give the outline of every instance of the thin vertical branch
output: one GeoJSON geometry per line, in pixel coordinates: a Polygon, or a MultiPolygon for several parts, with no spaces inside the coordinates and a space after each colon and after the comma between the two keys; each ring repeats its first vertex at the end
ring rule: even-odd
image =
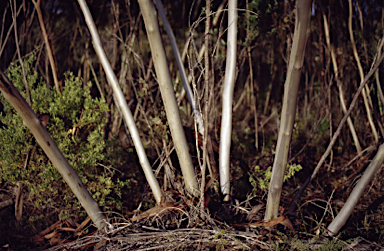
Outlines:
{"type": "MultiPolygon", "coordinates": [[[[379,100],[383,103],[381,104],[384,105],[384,95],[381,87],[379,74],[379,70],[378,69],[375,73],[375,78],[378,91],[378,96],[379,100]]],[[[378,56],[379,58],[381,54],[381,53],[384,43],[384,38],[383,38],[379,41],[379,45],[377,50],[378,56]]],[[[381,112],[382,114],[382,111],[381,112]]]]}
{"type": "Polygon", "coordinates": [[[152,57],[155,68],[160,91],[166,112],[167,119],[181,168],[187,189],[193,196],[198,196],[198,186],[192,161],[182,125],[180,116],[180,112],[177,104],[169,69],[165,52],[160,34],[158,22],[156,15],[157,14],[153,3],[151,0],[138,0],[141,9],[148,38],[152,54],[152,57]]]}
{"type": "Polygon", "coordinates": [[[16,0],[14,0],[13,2],[13,6],[12,8],[12,3],[10,3],[13,21],[14,26],[15,40],[16,48],[18,56],[18,58],[22,71],[24,86],[25,88],[27,101],[30,106],[32,106],[32,101],[30,95],[29,85],[23,61],[21,56],[19,44],[17,29],[17,25],[16,4],[16,0]]]}
{"type": "MultiPolygon", "coordinates": [[[[340,101],[344,114],[345,114],[347,110],[345,102],[344,94],[341,81],[339,77],[339,72],[337,63],[334,48],[331,44],[330,40],[330,36],[329,25],[326,18],[325,14],[323,14],[324,26],[325,36],[328,49],[330,53],[336,80],[338,89],[339,89],[339,95],[340,101]]],[[[349,117],[348,116],[347,123],[349,128],[356,147],[357,153],[360,154],[362,150],[351,118],[349,117]]]]}
{"type": "Polygon", "coordinates": [[[84,15],[85,20],[91,34],[92,38],[92,43],[101,64],[107,76],[108,82],[111,86],[113,90],[115,102],[120,110],[129,130],[131,136],[135,146],[139,159],[140,163],[142,167],[146,178],[151,188],[157,203],[161,203],[162,192],[159,185],[157,180],[150,165],[146,154],[140,138],[139,132],[137,128],[131,112],[128,106],[124,95],[121,89],[116,76],[112,69],[110,62],[108,60],[104,50],[101,43],[100,37],[94,22],[87,4],[86,4],[85,0],[78,0],[78,2],[84,15]]]}
{"type": "MultiPolygon", "coordinates": [[[[354,56],[357,64],[361,81],[365,80],[364,79],[364,73],[360,60],[357,50],[356,45],[354,38],[352,24],[353,13],[352,12],[352,0],[349,0],[349,9],[348,28],[354,56]]],[[[369,93],[369,89],[367,85],[366,84],[363,90],[362,89],[362,94],[367,114],[367,116],[374,138],[375,143],[377,144],[378,142],[378,134],[375,126],[373,121],[372,114],[370,109],[368,97],[369,93]]]]}
{"type": "Polygon", "coordinates": [[[120,13],[119,2],[116,2],[115,4],[115,0],[112,0],[111,2],[112,6],[113,24],[113,32],[112,41],[113,45],[112,56],[112,69],[115,71],[118,58],[118,47],[117,34],[119,30],[119,15],[120,13]]]}
{"type": "MultiPolygon", "coordinates": [[[[253,107],[254,118],[255,132],[255,147],[258,152],[259,147],[258,142],[258,127],[257,106],[257,101],[254,84],[253,68],[251,52],[251,48],[248,44],[247,52],[249,67],[249,82],[251,93],[251,100],[253,107]]],[[[246,6],[247,32],[247,38],[248,43],[251,35],[250,28],[250,18],[249,5],[249,1],[247,0],[246,2],[246,6]]]]}
{"type": "Polygon", "coordinates": [[[190,104],[196,121],[198,126],[198,130],[201,135],[205,134],[204,133],[204,125],[201,113],[198,106],[196,104],[194,99],[192,90],[189,83],[180,54],[179,50],[177,46],[176,39],[173,32],[171,27],[166,17],[165,11],[163,6],[160,0],[155,0],[156,5],[160,15],[163,22],[163,25],[169,38],[170,42],[176,61],[180,74],[181,78],[188,100],[190,104]]]}
{"type": "MultiPolygon", "coordinates": [[[[210,73],[209,68],[209,39],[210,24],[211,18],[210,19],[211,11],[210,6],[212,1],[206,0],[206,21],[204,39],[205,50],[204,51],[204,62],[205,66],[204,77],[205,82],[204,109],[204,118],[205,124],[204,122],[205,128],[203,138],[203,163],[201,167],[202,177],[201,183],[200,198],[201,201],[204,202],[205,198],[204,199],[205,181],[206,168],[207,158],[207,141],[209,121],[208,114],[209,89],[210,91],[209,84],[209,77],[210,73]]],[[[204,203],[201,203],[203,208],[204,207],[204,203]]]]}
{"type": "Polygon", "coordinates": [[[364,79],[361,83],[352,100],[350,106],[342,119],[339,124],[326,150],[319,161],[311,176],[311,180],[313,180],[316,176],[320,168],[324,163],[326,159],[330,153],[337,139],[341,132],[342,128],[350,115],[357,102],[357,100],[362,91],[367,83],[369,79],[375,72],[378,68],[384,58],[384,54],[382,54],[371,68],[371,70],[366,74],[364,79]]]}
{"type": "Polygon", "coordinates": [[[58,78],[57,68],[53,54],[49,41],[42,14],[40,6],[41,0],[36,0],[38,1],[32,0],[33,3],[36,9],[37,15],[38,13],[38,18],[42,32],[47,52],[49,60],[51,67],[53,77],[55,86],[57,93],[60,93],[60,86],[58,78]]]}
{"type": "Polygon", "coordinates": [[[339,136],[344,125],[351,113],[357,102],[358,98],[369,79],[376,71],[384,58],[384,54],[377,58],[377,60],[374,65],[372,65],[371,69],[365,77],[361,83],[352,100],[350,106],[342,119],[333,135],[327,148],[321,157],[319,161],[311,175],[305,182],[299,190],[296,195],[291,206],[290,210],[291,212],[298,202],[299,199],[303,193],[310,181],[314,179],[327,158],[331,152],[334,145],[336,141],[339,136]]]}
{"type": "MultiPolygon", "coordinates": [[[[216,11],[212,23],[211,28],[216,26],[219,20],[220,15],[225,11],[223,9],[226,3],[226,0],[224,0],[220,5],[216,11]]],[[[186,57],[188,48],[190,44],[191,38],[186,42],[181,57],[182,62],[184,62],[185,58],[186,57]]],[[[197,58],[197,62],[201,62],[204,55],[205,49],[205,44],[203,43],[199,51],[197,58]]],[[[178,98],[178,103],[180,103],[182,99],[184,99],[186,93],[185,89],[183,89],[180,94],[178,98]]],[[[191,83],[192,83],[192,72],[190,72],[190,74],[188,76],[188,82],[191,83]]]]}

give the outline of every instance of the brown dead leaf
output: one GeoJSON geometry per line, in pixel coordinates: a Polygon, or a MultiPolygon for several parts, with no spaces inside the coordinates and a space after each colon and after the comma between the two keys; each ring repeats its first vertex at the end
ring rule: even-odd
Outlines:
{"type": "Polygon", "coordinates": [[[51,238],[49,242],[50,244],[50,245],[54,246],[63,244],[64,243],[72,242],[69,240],[57,238],[52,238],[52,240],[51,238]]]}
{"type": "Polygon", "coordinates": [[[204,209],[206,210],[210,201],[210,195],[206,194],[204,198],[204,209]]]}
{"type": "Polygon", "coordinates": [[[91,218],[89,217],[88,217],[77,227],[76,231],[80,231],[81,230],[90,222],[91,218]]]}
{"type": "Polygon", "coordinates": [[[56,228],[60,226],[61,226],[62,222],[63,221],[57,221],[57,222],[51,225],[51,226],[44,230],[39,233],[39,235],[42,235],[43,236],[52,231],[56,228]]]}
{"type": "Polygon", "coordinates": [[[60,233],[56,230],[54,231],[53,232],[43,236],[45,237],[43,238],[47,239],[51,239],[57,237],[61,235],[61,233],[60,233]]]}
{"type": "Polygon", "coordinates": [[[285,216],[282,216],[278,217],[267,222],[263,221],[258,222],[254,223],[250,223],[250,225],[255,226],[272,227],[276,225],[281,223],[285,218],[285,216]]]}
{"type": "Polygon", "coordinates": [[[44,237],[40,235],[34,235],[36,236],[32,237],[32,242],[36,243],[40,243],[44,241],[44,237]]]}
{"type": "Polygon", "coordinates": [[[295,234],[296,234],[296,233],[295,229],[294,229],[292,224],[290,220],[287,218],[286,218],[281,222],[279,223],[281,224],[288,228],[295,234]]]}
{"type": "Polygon", "coordinates": [[[64,224],[68,227],[72,227],[72,228],[76,227],[76,229],[79,225],[79,224],[75,222],[70,218],[63,220],[63,224],[64,224]]]}
{"type": "Polygon", "coordinates": [[[41,123],[44,127],[46,127],[48,122],[50,118],[50,116],[46,114],[42,115],[43,114],[37,114],[38,118],[40,119],[41,123]]]}
{"type": "Polygon", "coordinates": [[[102,247],[107,243],[107,240],[105,239],[103,239],[97,243],[94,247],[94,251],[98,250],[102,247]]]}
{"type": "Polygon", "coordinates": [[[216,167],[216,163],[214,157],[214,151],[217,152],[219,151],[219,148],[217,144],[213,141],[212,140],[209,134],[208,133],[207,142],[207,148],[210,162],[212,173],[211,172],[212,179],[217,179],[219,174],[218,168],[216,167]]]}
{"type": "Polygon", "coordinates": [[[176,205],[172,202],[167,202],[163,203],[158,206],[152,208],[138,215],[131,218],[131,222],[138,221],[145,218],[154,216],[168,209],[169,208],[174,208],[175,206],[176,205]]]}
{"type": "Polygon", "coordinates": [[[44,236],[58,227],[61,226],[62,222],[63,221],[58,221],[52,225],[33,237],[32,236],[32,241],[36,243],[38,243],[44,241],[44,236]]]}
{"type": "Polygon", "coordinates": [[[265,205],[262,203],[257,205],[253,207],[252,207],[251,211],[249,211],[247,216],[246,219],[246,220],[251,221],[263,207],[265,205]]]}
{"type": "Polygon", "coordinates": [[[76,229],[68,227],[61,227],[56,229],[59,231],[74,232],[76,231],[76,229]]]}
{"type": "Polygon", "coordinates": [[[262,222],[250,223],[249,225],[255,226],[272,227],[278,225],[276,224],[281,224],[287,227],[295,233],[296,233],[291,222],[286,216],[282,215],[283,216],[280,216],[267,222],[261,221],[262,222]]]}

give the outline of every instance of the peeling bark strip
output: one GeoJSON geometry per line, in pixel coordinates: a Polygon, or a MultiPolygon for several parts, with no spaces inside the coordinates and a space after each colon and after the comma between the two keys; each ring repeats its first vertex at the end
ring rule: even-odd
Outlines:
{"type": "Polygon", "coordinates": [[[0,69],[0,90],[4,96],[11,104],[24,121],[24,123],[31,132],[54,166],[58,171],[72,190],[90,217],[99,229],[104,228],[106,219],[104,215],[74,170],[60,151],[35,113],[4,73],[0,69]]]}

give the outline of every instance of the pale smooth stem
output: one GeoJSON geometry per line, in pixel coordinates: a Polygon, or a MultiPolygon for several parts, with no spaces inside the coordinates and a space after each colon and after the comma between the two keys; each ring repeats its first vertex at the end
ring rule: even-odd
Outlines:
{"type": "Polygon", "coordinates": [[[232,114],[233,96],[236,74],[237,48],[237,0],[229,0],[228,13],[228,29],[226,67],[224,82],[222,112],[221,128],[220,137],[219,160],[220,186],[224,197],[224,201],[229,201],[230,195],[230,151],[231,145],[232,123],[232,114]]]}
{"type": "Polygon", "coordinates": [[[139,159],[139,161],[142,167],[147,180],[152,190],[157,203],[159,204],[161,202],[162,192],[148,160],[143,146],[141,141],[140,136],[131,112],[128,106],[124,95],[121,89],[116,76],[111,67],[101,43],[100,37],[90,12],[85,0],[78,0],[80,6],[82,10],[88,27],[92,37],[92,43],[94,47],[95,51],[106,74],[108,82],[111,86],[113,90],[114,96],[115,101],[118,105],[129,130],[130,134],[135,146],[139,159]]]}

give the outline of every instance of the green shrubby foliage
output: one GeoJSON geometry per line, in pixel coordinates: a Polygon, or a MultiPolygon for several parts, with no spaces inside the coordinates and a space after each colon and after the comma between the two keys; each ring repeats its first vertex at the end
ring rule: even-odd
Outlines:
{"type": "MultiPolygon", "coordinates": [[[[258,189],[265,190],[263,189],[268,189],[271,177],[272,172],[271,167],[269,167],[265,170],[261,169],[260,166],[256,165],[254,169],[254,173],[249,175],[249,180],[254,189],[253,194],[254,192],[255,194],[258,189]]],[[[301,170],[303,166],[296,164],[291,164],[293,165],[288,164],[285,173],[284,178],[284,182],[288,179],[294,176],[294,174],[301,170]]]]}
{"type": "MultiPolygon", "coordinates": [[[[70,72],[66,73],[62,92],[58,93],[41,80],[33,67],[35,56],[33,55],[24,60],[25,68],[27,73],[33,110],[38,114],[45,114],[51,116],[47,125],[47,130],[62,152],[86,186],[98,204],[108,210],[116,210],[121,209],[121,188],[129,185],[128,181],[122,181],[115,177],[115,170],[109,167],[114,164],[113,160],[116,153],[111,144],[104,139],[104,127],[106,123],[103,113],[110,110],[104,99],[92,98],[90,93],[91,83],[83,85],[81,79],[76,77],[70,72]]],[[[62,218],[72,214],[77,215],[86,213],[65,182],[38,145],[29,130],[24,126],[21,118],[1,95],[0,100],[3,105],[1,113],[0,144],[0,183],[8,182],[13,183],[20,181],[28,188],[29,195],[27,200],[32,201],[37,210],[49,207],[57,209],[62,218]],[[24,164],[27,157],[30,158],[25,168],[24,164]]],[[[7,75],[24,97],[25,95],[20,64],[11,64],[7,71],[7,75]]],[[[34,215],[30,219],[38,219],[38,216],[34,215]]]]}

